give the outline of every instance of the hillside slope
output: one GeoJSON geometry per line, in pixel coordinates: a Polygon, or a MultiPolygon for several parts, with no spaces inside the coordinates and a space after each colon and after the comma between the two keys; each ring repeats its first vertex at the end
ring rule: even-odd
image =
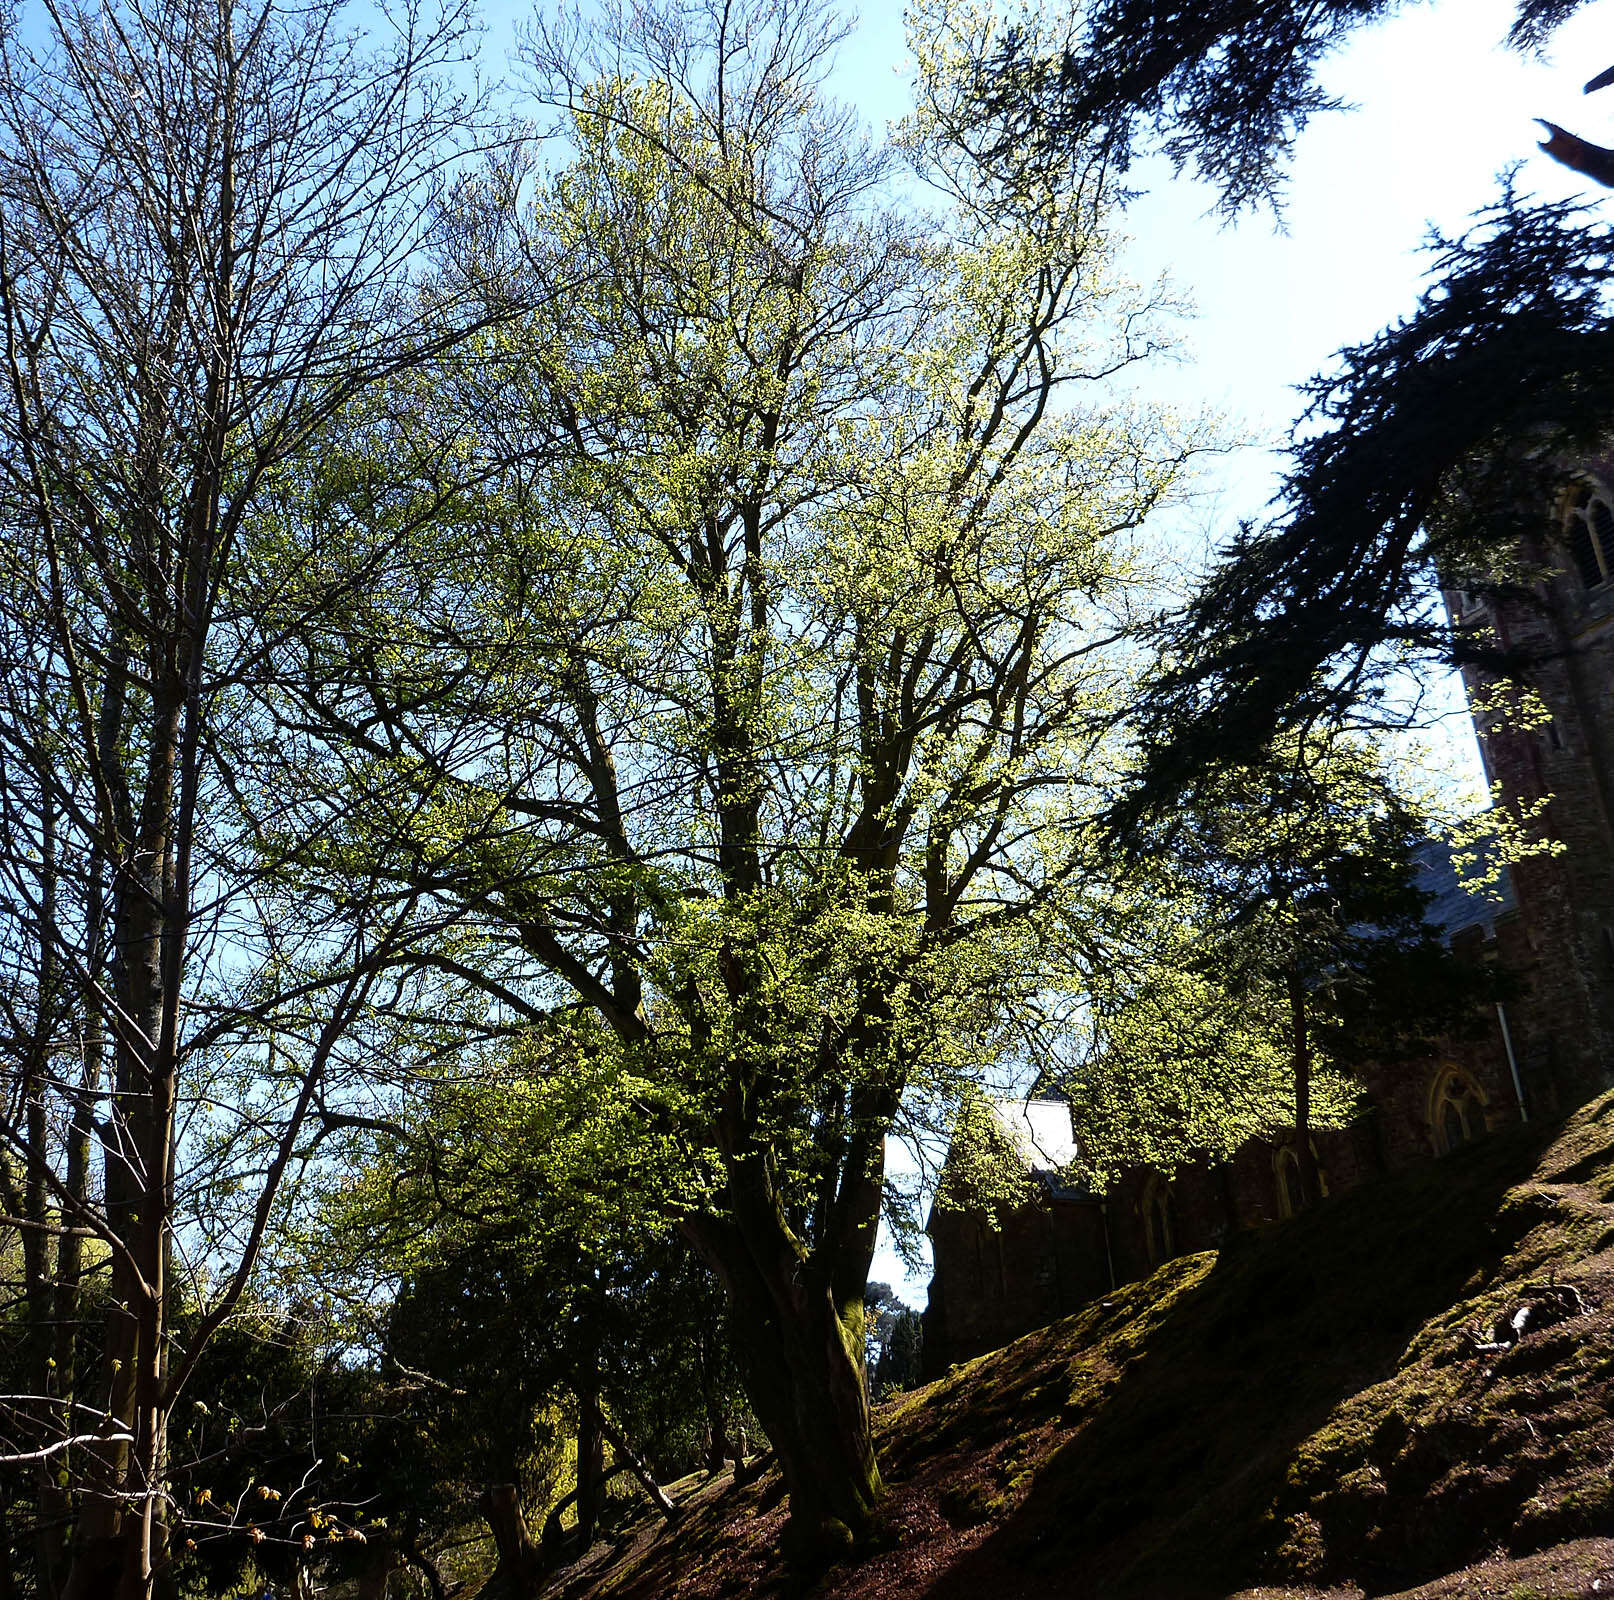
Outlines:
{"type": "MultiPolygon", "coordinates": [[[[969,1364],[881,1413],[881,1457],[891,1488],[887,1549],[831,1573],[811,1591],[821,1597],[1088,1597],[1092,1600],[1393,1593],[1471,1568],[1419,1594],[1545,1600],[1614,1591],[1614,1094],[1548,1131],[1518,1130],[1328,1202],[1313,1215],[1238,1237],[1220,1252],[1181,1258],[1061,1323],[969,1364]]],[[[724,1479],[695,1492],[675,1530],[648,1527],[560,1575],[550,1587],[557,1600],[783,1595],[793,1588],[772,1554],[784,1516],[776,1478],[740,1490],[724,1479]]]]}

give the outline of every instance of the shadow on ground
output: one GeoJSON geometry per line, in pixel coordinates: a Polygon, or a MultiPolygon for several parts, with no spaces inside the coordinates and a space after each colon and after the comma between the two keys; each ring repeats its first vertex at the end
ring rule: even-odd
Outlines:
{"type": "MultiPolygon", "coordinates": [[[[892,1490],[887,1549],[829,1575],[813,1592],[823,1600],[1067,1598],[1085,1600],[1218,1600],[1261,1583],[1300,1585],[1271,1595],[1388,1595],[1502,1554],[1513,1559],[1614,1533],[1614,1096],[1547,1132],[1517,1131],[1334,1199],[1309,1216],[1239,1237],[1220,1253],[1182,1258],[1073,1317],[959,1369],[882,1416],[882,1457],[892,1490]],[[1472,1338],[1550,1279],[1578,1284],[1582,1310],[1500,1352],[1476,1353],[1472,1338]]],[[[747,1490],[706,1489],[676,1532],[652,1531],[556,1585],[565,1598],[787,1594],[791,1585],[772,1554],[784,1511],[767,1480],[747,1490]]],[[[1521,1576],[1507,1600],[1601,1593],[1589,1587],[1541,1588],[1521,1576]]],[[[1431,1588],[1419,1600],[1489,1594],[1489,1589],[1431,1588]]]]}

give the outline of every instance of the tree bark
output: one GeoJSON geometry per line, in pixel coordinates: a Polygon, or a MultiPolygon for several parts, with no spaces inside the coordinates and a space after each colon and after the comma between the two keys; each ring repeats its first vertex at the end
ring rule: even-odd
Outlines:
{"type": "MultiPolygon", "coordinates": [[[[432,1600],[447,1600],[447,1587],[440,1569],[422,1546],[418,1529],[410,1528],[401,1533],[399,1539],[399,1550],[405,1560],[422,1574],[431,1592],[432,1600]]],[[[521,1521],[525,1529],[525,1517],[521,1521]]]]}
{"type": "Polygon", "coordinates": [[[875,1458],[863,1357],[862,1290],[838,1306],[830,1288],[793,1247],[782,1221],[771,1231],[754,1223],[748,1238],[739,1226],[701,1218],[686,1225],[693,1240],[725,1283],[734,1310],[733,1329],[744,1388],[775,1452],[791,1502],[785,1549],[793,1561],[812,1568],[844,1556],[872,1529],[884,1488],[875,1458]]]}
{"type": "Polygon", "coordinates": [[[1293,1037],[1293,1062],[1295,1097],[1295,1152],[1300,1183],[1302,1209],[1310,1209],[1319,1201],[1321,1190],[1319,1168],[1310,1133],[1311,1057],[1305,989],[1299,970],[1292,968],[1286,973],[1293,1037]]]}
{"type": "MultiPolygon", "coordinates": [[[[79,1239],[71,1224],[78,1219],[62,1215],[60,1232],[53,1229],[47,1198],[46,1168],[48,1147],[46,1097],[51,1075],[51,1059],[60,1019],[57,972],[57,853],[56,804],[50,772],[42,759],[37,773],[41,852],[38,868],[40,917],[34,1033],[26,1052],[21,1085],[26,1134],[22,1214],[30,1224],[21,1234],[27,1317],[24,1366],[28,1388],[37,1396],[55,1397],[56,1389],[53,1349],[56,1342],[51,1325],[64,1265],[79,1239]],[[56,1243],[54,1255],[50,1247],[54,1230],[56,1243]]],[[[64,1547],[53,1504],[56,1473],[64,1464],[48,1457],[36,1469],[38,1527],[35,1538],[35,1575],[40,1595],[52,1600],[62,1583],[64,1547]]],[[[71,1414],[65,1411],[40,1418],[45,1429],[56,1419],[64,1437],[73,1433],[71,1414]]],[[[41,710],[47,701],[41,688],[41,710]]]]}
{"type": "Polygon", "coordinates": [[[369,1536],[357,1579],[355,1600],[386,1600],[390,1577],[400,1564],[400,1556],[391,1534],[378,1531],[369,1536]]]}
{"type": "Polygon", "coordinates": [[[1540,142],[1540,148],[1560,163],[1606,187],[1614,187],[1614,151],[1591,143],[1544,119],[1536,119],[1548,130],[1549,138],[1540,142]]]}
{"type": "Polygon", "coordinates": [[[0,1493],[0,1600],[19,1600],[19,1581],[18,1576],[24,1565],[21,1541],[14,1543],[10,1535],[10,1510],[13,1502],[9,1496],[0,1493]]]}
{"type": "Polygon", "coordinates": [[[709,1389],[705,1397],[708,1420],[707,1471],[714,1475],[722,1473],[733,1453],[728,1437],[726,1413],[709,1389]]]}
{"type": "MultiPolygon", "coordinates": [[[[102,1050],[94,996],[87,1001],[91,1016],[85,1030],[83,1070],[67,1138],[66,1200],[63,1206],[63,1227],[58,1250],[54,1307],[53,1367],[45,1391],[57,1401],[63,1432],[71,1434],[79,1390],[77,1370],[84,1269],[84,1239],[77,1212],[88,1207],[94,1101],[100,1087],[102,1050]]],[[[41,1528],[39,1553],[41,1593],[51,1600],[60,1594],[67,1575],[68,1537],[72,1516],[70,1492],[59,1485],[58,1474],[72,1478],[72,1452],[64,1449],[41,1480],[39,1503],[41,1528]]]]}
{"type": "Polygon", "coordinates": [[[624,1434],[610,1423],[596,1405],[595,1423],[601,1436],[610,1444],[619,1464],[628,1469],[668,1524],[674,1522],[681,1516],[681,1508],[673,1502],[656,1481],[648,1466],[631,1447],[624,1434]]]}
{"type": "Polygon", "coordinates": [[[590,1376],[578,1398],[577,1458],[576,1465],[577,1491],[577,1534],[580,1553],[589,1549],[596,1536],[601,1508],[601,1493],[604,1482],[604,1439],[599,1424],[597,1381],[590,1376]]]}
{"type": "MultiPolygon", "coordinates": [[[[576,1504],[578,1493],[576,1486],[552,1506],[546,1516],[542,1533],[541,1552],[546,1568],[561,1564],[566,1535],[562,1524],[565,1511],[576,1504]]],[[[619,1474],[628,1470],[626,1463],[619,1463],[605,1473],[600,1481],[602,1487],[619,1474]]]]}
{"type": "Polygon", "coordinates": [[[106,1133],[106,1213],[121,1246],[113,1252],[105,1370],[108,1422],[133,1440],[94,1449],[89,1487],[63,1600],[145,1600],[156,1591],[156,1573],[167,1565],[164,1522],[157,1510],[165,1468],[166,1411],[162,1378],[175,1099],[174,1026],[184,917],[176,914],[173,851],[183,692],[174,670],[171,643],[152,652],[165,657],[164,694],[155,695],[144,788],[135,840],[115,871],[113,900],[118,1018],[114,1040],[114,1095],[106,1133]]]}
{"type": "Polygon", "coordinates": [[[479,1509],[493,1536],[498,1560],[493,1582],[495,1592],[514,1600],[528,1600],[537,1593],[543,1574],[543,1563],[530,1535],[518,1485],[511,1483],[489,1485],[482,1494],[479,1509]]]}

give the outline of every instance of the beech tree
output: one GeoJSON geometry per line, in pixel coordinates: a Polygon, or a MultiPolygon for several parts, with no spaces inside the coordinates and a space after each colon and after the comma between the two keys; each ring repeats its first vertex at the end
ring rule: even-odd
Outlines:
{"type": "MultiPolygon", "coordinates": [[[[416,851],[386,869],[465,911],[463,963],[497,984],[506,1016],[531,1025],[527,1071],[577,1082],[576,1185],[670,1215],[726,1286],[745,1390],[785,1475],[798,1553],[835,1552],[869,1531],[880,1496],[864,1366],[864,1288],[881,1212],[886,1138],[907,1097],[951,1094],[1003,1048],[1007,1024],[1043,980],[1043,926],[1092,866],[1087,820],[1115,782],[1109,730],[1135,670],[1129,635],[1153,579],[1130,533],[1174,486],[1188,445],[1116,387],[1116,376],[1159,346],[1161,306],[1109,279],[1103,189],[1066,170],[1031,194],[1005,191],[962,148],[959,119],[933,114],[904,133],[905,176],[819,88],[839,32],[817,0],[755,0],[610,13],[603,32],[537,28],[528,67],[574,153],[558,171],[526,177],[531,208],[516,232],[469,218],[467,261],[478,282],[509,274],[540,310],[439,373],[408,426],[461,429],[482,483],[413,542],[409,559],[337,636],[306,630],[280,713],[387,774],[407,769],[425,795],[416,851]],[[351,668],[353,637],[374,639],[362,674],[351,668]],[[922,183],[933,215],[901,196],[922,183]]],[[[509,192],[518,167],[489,174],[487,193],[509,192]]]]}
{"type": "MultiPolygon", "coordinates": [[[[6,1224],[25,1238],[26,1379],[4,1402],[0,1460],[38,1475],[38,1589],[78,1600],[141,1596],[172,1586],[167,1420],[208,1340],[237,1306],[258,1264],[283,1180],[306,1157],[332,1077],[397,995],[415,904],[394,893],[316,920],[278,879],[274,769],[297,753],[265,741],[244,697],[271,637],[249,581],[267,548],[296,543],[264,509],[273,489],[316,472],[319,438],[368,386],[451,344],[462,324],[441,296],[427,308],[410,288],[416,252],[436,226],[446,173],[464,146],[467,106],[446,75],[464,53],[465,13],[404,7],[375,46],[351,31],[339,4],[46,4],[24,29],[9,15],[0,42],[0,932],[11,992],[1,1142],[6,1224]],[[80,1371],[74,1345],[87,1273],[97,1273],[100,1373],[80,1371]],[[186,1277],[202,1309],[178,1336],[176,1276],[186,1277]]],[[[321,828],[336,827],[344,799],[332,795],[321,828]]]]}

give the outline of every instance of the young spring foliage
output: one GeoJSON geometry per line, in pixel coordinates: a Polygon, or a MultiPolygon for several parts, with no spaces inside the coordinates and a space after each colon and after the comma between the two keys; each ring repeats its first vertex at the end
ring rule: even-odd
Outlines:
{"type": "Polygon", "coordinates": [[[1366,740],[1295,739],[1274,744],[1262,762],[1230,770],[1204,804],[1160,824],[1137,885],[1115,914],[1115,925],[1147,948],[1112,968],[1112,982],[1091,1000],[1086,1060],[1062,1078],[1101,1176],[1140,1162],[1166,1171],[1191,1156],[1227,1157],[1251,1136],[1294,1142],[1305,1175],[1308,1128],[1340,1125],[1355,1109],[1359,1077],[1425,1054],[1442,1035],[1461,1034],[1474,1025],[1481,999],[1496,997],[1496,975],[1456,958],[1425,916],[1432,896],[1421,880],[1430,850],[1439,850],[1432,817],[1396,784],[1383,758],[1366,740]]]}
{"type": "MultiPolygon", "coordinates": [[[[351,629],[373,643],[356,674],[350,634],[308,638],[307,715],[380,773],[405,769],[420,796],[417,847],[384,867],[463,914],[468,953],[539,1026],[584,1041],[589,1070],[641,1085],[616,1135],[678,1151],[685,1175],[659,1198],[727,1285],[750,1399],[781,1459],[801,1534],[810,1543],[866,1527],[877,1495],[862,1364],[863,1291],[883,1194],[885,1136],[910,1092],[955,1095],[1004,1046],[1007,1025],[1044,983],[1046,928],[1093,866],[1088,824],[1118,775],[1111,728],[1133,691],[1133,623],[1153,580],[1132,532],[1175,486],[1190,443],[1164,419],[1124,402],[1114,376],[1161,343],[1159,308],[1111,277],[1104,195],[1064,173],[1032,194],[1009,192],[973,164],[944,124],[907,130],[908,186],[933,180],[934,213],[905,200],[893,166],[816,87],[833,37],[815,4],[788,3],[637,16],[611,41],[540,30],[531,66],[561,116],[570,155],[552,171],[530,173],[520,218],[465,195],[464,247],[445,271],[533,306],[398,410],[408,437],[451,438],[473,486],[400,550],[351,629]]],[[[486,195],[509,191],[508,168],[488,174],[486,195]]]]}

